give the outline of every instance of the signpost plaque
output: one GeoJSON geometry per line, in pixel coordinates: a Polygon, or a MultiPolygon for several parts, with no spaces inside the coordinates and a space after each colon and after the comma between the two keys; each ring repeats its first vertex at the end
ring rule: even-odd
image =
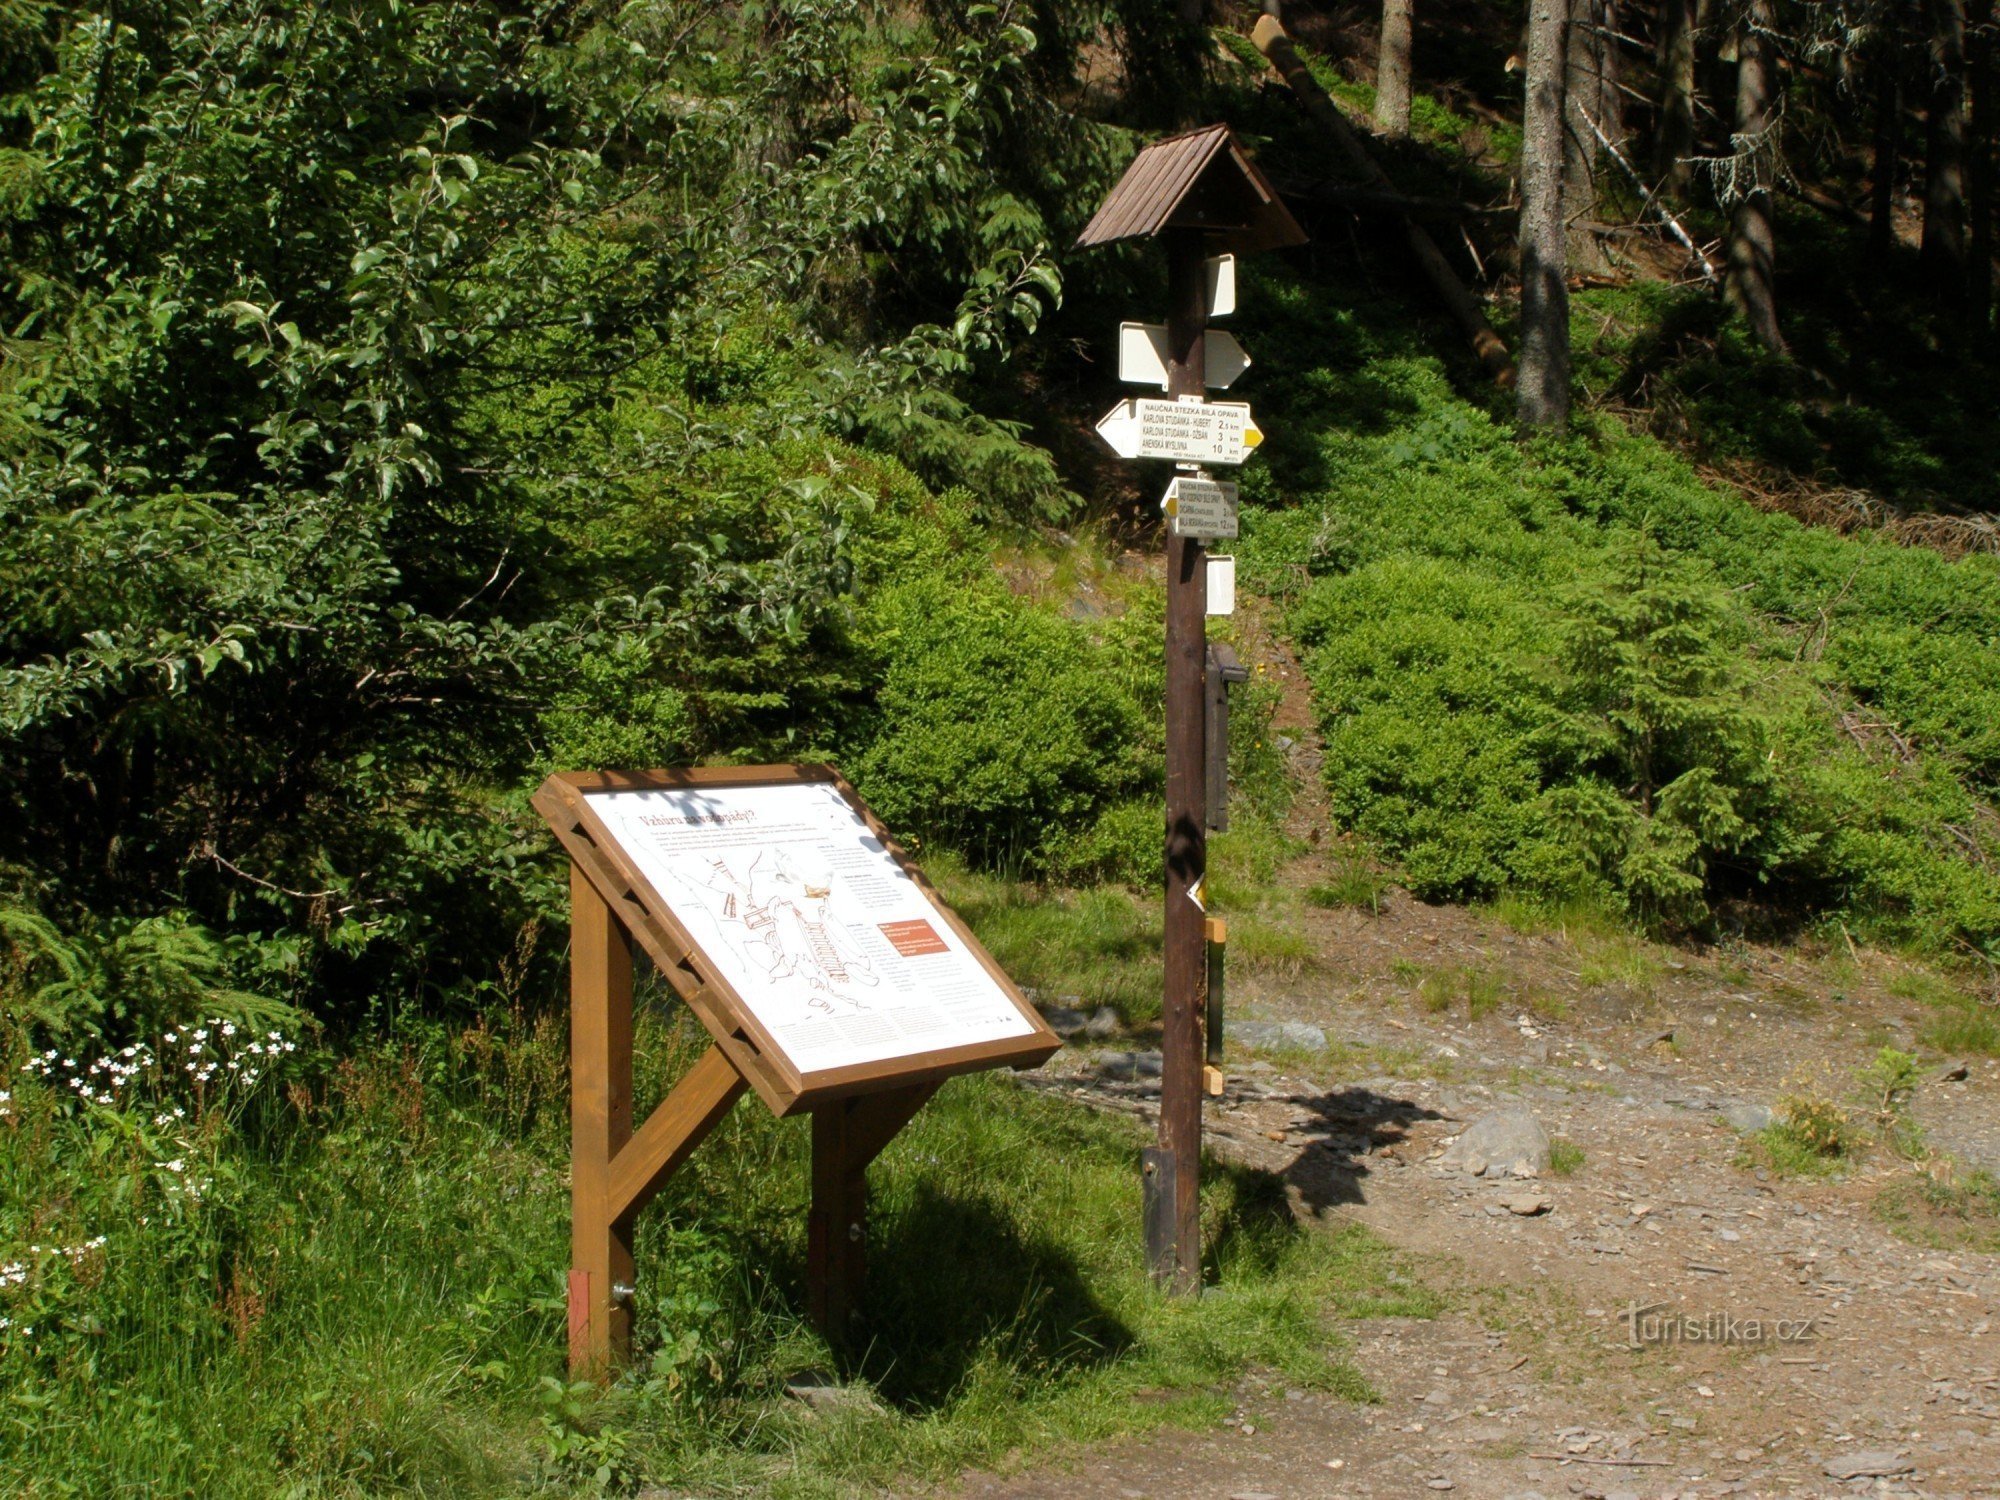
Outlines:
{"type": "Polygon", "coordinates": [[[1120,457],[1170,459],[1183,462],[1242,464],[1263,438],[1246,403],[1141,398],[1122,401],[1097,424],[1096,430],[1120,457]]]}

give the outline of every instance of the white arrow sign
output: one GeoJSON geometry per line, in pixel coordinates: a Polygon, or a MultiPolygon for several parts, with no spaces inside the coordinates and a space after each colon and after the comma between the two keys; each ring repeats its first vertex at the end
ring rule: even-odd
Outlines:
{"type": "Polygon", "coordinates": [[[1099,434],[1120,457],[1169,459],[1190,463],[1241,464],[1263,438],[1246,403],[1138,399],[1119,402],[1096,426],[1099,434]]]}
{"type": "Polygon", "coordinates": [[[1175,534],[1201,540],[1233,538],[1238,535],[1238,485],[1184,474],[1171,482],[1160,504],[1175,534]]]}
{"type": "Polygon", "coordinates": [[[1208,259],[1206,263],[1209,317],[1225,317],[1236,311],[1236,257],[1231,253],[1208,259]]]}
{"type": "MultiPolygon", "coordinates": [[[[1170,356],[1165,326],[1128,322],[1120,324],[1119,351],[1119,373],[1122,381],[1168,388],[1168,367],[1170,356]]],[[[1250,366],[1251,360],[1238,341],[1226,331],[1211,328],[1204,333],[1204,382],[1209,389],[1226,389],[1250,366]]]]}

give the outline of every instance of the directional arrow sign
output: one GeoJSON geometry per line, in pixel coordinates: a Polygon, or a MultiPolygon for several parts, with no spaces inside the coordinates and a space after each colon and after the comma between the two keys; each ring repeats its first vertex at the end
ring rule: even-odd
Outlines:
{"type": "Polygon", "coordinates": [[[1247,404],[1185,400],[1136,399],[1120,402],[1097,425],[1097,432],[1118,455],[1125,458],[1160,458],[1192,463],[1210,462],[1234,465],[1242,463],[1263,438],[1247,404]]]}
{"type": "Polygon", "coordinates": [[[1209,311],[1210,317],[1223,317],[1232,314],[1236,308],[1236,257],[1231,253],[1208,259],[1206,264],[1209,311]]]}
{"type": "Polygon", "coordinates": [[[1171,482],[1160,503],[1175,534],[1201,540],[1233,538],[1238,535],[1238,485],[1192,476],[1180,476],[1171,482]]]}
{"type": "MultiPolygon", "coordinates": [[[[1130,383],[1156,385],[1167,390],[1169,353],[1165,326],[1127,322],[1120,325],[1119,356],[1119,378],[1130,383]]],[[[1210,328],[1204,335],[1204,369],[1206,386],[1211,389],[1227,389],[1249,366],[1252,362],[1237,340],[1226,331],[1210,328]]]]}

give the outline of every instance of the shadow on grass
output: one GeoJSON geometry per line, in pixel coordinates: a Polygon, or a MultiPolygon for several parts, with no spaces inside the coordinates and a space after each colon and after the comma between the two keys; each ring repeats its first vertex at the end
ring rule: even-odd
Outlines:
{"type": "Polygon", "coordinates": [[[1086,1282],[1084,1269],[1062,1247],[1046,1239],[1023,1235],[1008,1214],[992,1202],[920,1187],[908,1206],[880,1225],[880,1237],[871,1247],[867,1292],[868,1321],[864,1344],[844,1361],[843,1375],[860,1375],[897,1406],[920,1412],[941,1409],[960,1394],[977,1362],[991,1359],[1044,1376],[1113,1363],[1133,1346],[1137,1334],[1102,1304],[1086,1282]]]}

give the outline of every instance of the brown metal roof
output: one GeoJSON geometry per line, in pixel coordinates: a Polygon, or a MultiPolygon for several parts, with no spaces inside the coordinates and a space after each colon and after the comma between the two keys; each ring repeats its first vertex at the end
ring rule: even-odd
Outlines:
{"type": "Polygon", "coordinates": [[[1152,143],[1141,150],[1078,238],[1078,249],[1135,237],[1151,237],[1172,226],[1205,230],[1213,249],[1242,253],[1304,243],[1306,238],[1270,183],[1249,159],[1227,125],[1215,124],[1152,143]]]}

